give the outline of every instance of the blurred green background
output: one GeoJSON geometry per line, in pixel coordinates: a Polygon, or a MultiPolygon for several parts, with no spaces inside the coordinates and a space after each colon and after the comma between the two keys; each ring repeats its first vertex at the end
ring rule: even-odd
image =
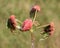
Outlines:
{"type": "Polygon", "coordinates": [[[30,32],[24,32],[24,33],[18,30],[15,31],[15,33],[11,33],[9,29],[7,28],[6,24],[9,17],[9,16],[13,14],[16,15],[16,19],[17,18],[23,22],[24,20],[30,16],[29,13],[32,6],[36,4],[40,6],[41,10],[38,14],[37,12],[37,16],[36,20],[41,24],[39,25],[43,25],[46,24],[50,22],[54,22],[55,24],[55,31],[53,35],[54,36],[52,36],[45,40],[41,41],[39,41],[41,37],[40,36],[40,30],[42,29],[34,29],[35,41],[35,48],[60,48],[60,0],[0,0],[0,48],[31,48],[31,36],[30,32]]]}

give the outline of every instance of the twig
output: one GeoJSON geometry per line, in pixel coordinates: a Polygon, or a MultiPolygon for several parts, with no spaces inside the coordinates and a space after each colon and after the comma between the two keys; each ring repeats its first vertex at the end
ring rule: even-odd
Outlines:
{"type": "Polygon", "coordinates": [[[38,29],[49,25],[50,24],[45,24],[47,25],[44,25],[37,27],[38,29]]]}
{"type": "MultiPolygon", "coordinates": [[[[34,48],[34,38],[33,31],[30,30],[31,34],[31,38],[32,44],[32,48],[34,48]]],[[[33,21],[33,25],[36,18],[36,15],[37,11],[36,9],[33,21]]]]}
{"type": "Polygon", "coordinates": [[[33,21],[33,24],[36,18],[36,15],[37,11],[36,9],[33,21]]]}

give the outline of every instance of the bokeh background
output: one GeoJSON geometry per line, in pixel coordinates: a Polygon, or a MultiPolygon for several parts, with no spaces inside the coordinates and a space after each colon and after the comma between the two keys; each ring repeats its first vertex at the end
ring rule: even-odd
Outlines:
{"type": "Polygon", "coordinates": [[[45,40],[41,41],[39,41],[41,37],[42,38],[40,35],[40,30],[42,29],[36,29],[36,26],[34,29],[34,34],[35,38],[34,45],[35,43],[35,48],[60,48],[60,0],[0,0],[0,48],[31,48],[31,35],[29,31],[25,32],[24,33],[18,30],[15,31],[15,33],[11,33],[9,29],[7,28],[6,23],[7,25],[7,21],[9,17],[9,16],[13,14],[16,15],[16,18],[23,22],[24,20],[30,16],[29,13],[32,6],[36,4],[40,6],[41,10],[41,11],[37,13],[37,17],[36,20],[41,24],[39,25],[43,25],[46,24],[50,22],[54,22],[55,24],[55,31],[53,35],[54,36],[52,36],[45,40]]]}

